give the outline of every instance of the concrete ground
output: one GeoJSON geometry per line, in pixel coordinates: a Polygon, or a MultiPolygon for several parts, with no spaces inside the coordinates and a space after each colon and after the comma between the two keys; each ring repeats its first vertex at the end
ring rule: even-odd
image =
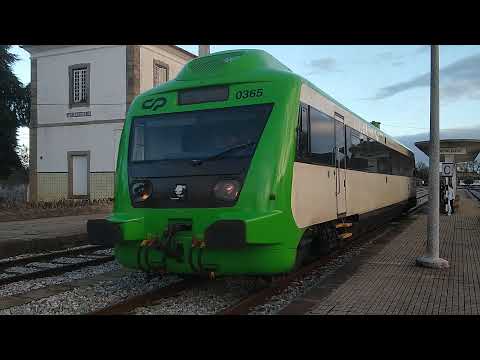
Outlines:
{"type": "Polygon", "coordinates": [[[440,257],[448,260],[450,267],[442,270],[419,267],[415,265],[415,259],[425,254],[427,231],[427,218],[426,211],[403,220],[393,234],[382,236],[352,261],[327,279],[318,287],[311,290],[282,310],[282,314],[393,314],[437,315],[442,314],[480,314],[480,203],[463,190],[459,190],[459,209],[453,216],[440,216],[440,257]]]}
{"type": "Polygon", "coordinates": [[[459,192],[458,190],[459,204],[459,208],[457,212],[459,215],[474,216],[479,214],[480,212],[480,202],[476,200],[477,199],[468,192],[469,191],[464,190],[460,190],[459,192]]]}
{"type": "Polygon", "coordinates": [[[20,221],[4,222],[0,223],[0,258],[18,255],[22,253],[63,248],[67,246],[72,246],[84,244],[87,240],[87,220],[92,219],[104,218],[109,213],[96,214],[72,216],[45,218],[20,221]]]}

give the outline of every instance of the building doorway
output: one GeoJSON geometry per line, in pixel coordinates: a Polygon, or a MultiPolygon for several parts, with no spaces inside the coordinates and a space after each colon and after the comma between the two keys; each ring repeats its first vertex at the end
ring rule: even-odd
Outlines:
{"type": "Polygon", "coordinates": [[[69,181],[68,192],[69,198],[80,199],[88,199],[90,194],[89,174],[90,172],[90,151],[73,151],[67,153],[68,163],[68,175],[69,181]]]}

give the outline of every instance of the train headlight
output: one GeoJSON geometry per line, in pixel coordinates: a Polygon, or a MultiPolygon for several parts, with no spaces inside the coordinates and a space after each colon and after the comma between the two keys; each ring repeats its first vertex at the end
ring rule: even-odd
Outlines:
{"type": "Polygon", "coordinates": [[[214,190],[215,197],[220,200],[229,201],[233,201],[237,199],[240,189],[240,183],[235,180],[221,180],[215,185],[214,190]]]}
{"type": "Polygon", "coordinates": [[[138,181],[133,183],[131,186],[131,191],[133,196],[133,200],[136,202],[142,202],[146,200],[151,196],[153,189],[153,187],[150,181],[146,180],[141,180],[143,181],[138,181]]]}

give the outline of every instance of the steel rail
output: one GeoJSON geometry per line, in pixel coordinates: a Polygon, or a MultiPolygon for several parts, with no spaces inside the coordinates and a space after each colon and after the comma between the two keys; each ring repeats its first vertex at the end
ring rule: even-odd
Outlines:
{"type": "Polygon", "coordinates": [[[467,188],[467,191],[474,197],[479,201],[480,201],[480,196],[476,194],[478,193],[475,191],[470,190],[472,189],[467,188]]]}
{"type": "Polygon", "coordinates": [[[160,300],[176,296],[183,291],[208,281],[203,278],[189,278],[168,285],[164,287],[158,288],[149,292],[128,298],[122,302],[116,303],[90,313],[86,315],[119,315],[126,314],[139,307],[152,305],[160,300]]]}
{"type": "MultiPolygon", "coordinates": [[[[37,279],[59,275],[86,267],[99,265],[115,260],[114,256],[110,255],[106,255],[98,258],[88,260],[76,263],[71,264],[67,264],[53,268],[41,269],[37,271],[30,272],[21,274],[12,273],[12,276],[0,278],[0,286],[15,283],[20,281],[37,279]]],[[[3,272],[8,274],[10,272],[3,272]]]]}
{"type": "Polygon", "coordinates": [[[99,245],[88,245],[83,247],[79,247],[56,251],[52,251],[41,254],[35,255],[14,259],[0,260],[0,270],[15,266],[19,266],[35,262],[45,262],[56,258],[80,254],[87,254],[95,251],[107,249],[107,247],[99,245]]]}

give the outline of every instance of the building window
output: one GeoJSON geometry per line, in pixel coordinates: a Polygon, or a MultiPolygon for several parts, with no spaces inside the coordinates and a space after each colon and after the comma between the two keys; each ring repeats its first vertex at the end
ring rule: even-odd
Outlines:
{"type": "Polygon", "coordinates": [[[69,67],[69,101],[70,107],[89,106],[90,102],[90,64],[77,64],[69,67]]]}
{"type": "Polygon", "coordinates": [[[86,78],[86,68],[80,68],[82,69],[77,69],[73,70],[73,102],[76,103],[86,102],[87,97],[86,78]]]}
{"type": "Polygon", "coordinates": [[[153,65],[153,85],[154,87],[167,81],[168,81],[168,65],[157,60],[154,60],[153,65]]]}

